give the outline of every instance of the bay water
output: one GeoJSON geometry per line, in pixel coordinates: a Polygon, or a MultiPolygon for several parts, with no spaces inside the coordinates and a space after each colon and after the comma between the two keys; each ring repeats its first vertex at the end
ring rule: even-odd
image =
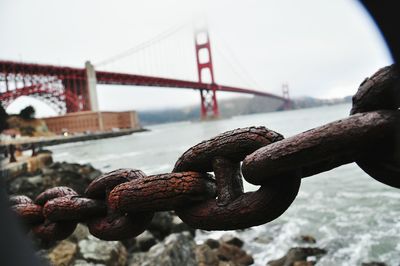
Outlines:
{"type": "MultiPolygon", "coordinates": [[[[316,265],[359,265],[363,262],[374,261],[381,261],[391,265],[400,265],[400,191],[382,184],[369,177],[353,163],[327,172],[303,179],[298,196],[286,212],[276,220],[267,224],[239,231],[229,231],[245,241],[244,249],[253,255],[256,265],[266,265],[267,261],[281,257],[293,246],[313,246],[326,249],[328,253],[316,265]],[[301,235],[313,235],[317,240],[316,244],[300,244],[295,239],[301,235]]],[[[185,122],[164,124],[146,127],[151,131],[114,138],[72,143],[49,147],[53,152],[54,160],[81,163],[90,163],[104,172],[120,168],[133,168],[140,169],[149,175],[170,172],[179,156],[191,146],[225,131],[248,126],[265,126],[288,137],[317,126],[348,116],[351,104],[342,104],[313,108],[242,116],[206,122],[185,122]]],[[[197,230],[196,241],[200,243],[208,238],[217,238],[228,232],[220,231],[209,232],[197,230]]],[[[257,190],[257,186],[245,183],[245,191],[257,190]]]]}

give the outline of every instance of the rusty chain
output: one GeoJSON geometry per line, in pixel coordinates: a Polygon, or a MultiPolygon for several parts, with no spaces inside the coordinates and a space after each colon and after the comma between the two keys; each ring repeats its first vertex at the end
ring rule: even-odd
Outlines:
{"type": "Polygon", "coordinates": [[[363,82],[353,100],[351,116],[307,131],[286,139],[280,134],[264,127],[249,127],[226,132],[194,146],[185,152],[177,161],[172,173],[147,176],[140,170],[120,169],[99,176],[87,188],[84,195],[79,195],[69,187],[58,187],[49,189],[38,195],[34,201],[25,196],[10,196],[10,204],[12,209],[38,238],[47,241],[61,240],[72,234],[78,222],[86,223],[91,234],[103,240],[118,240],[135,237],[144,231],[151,221],[155,212],[174,210],[183,221],[194,228],[209,230],[220,230],[241,229],[266,223],[275,219],[285,212],[294,200],[298,192],[302,178],[320,173],[351,162],[356,162],[364,171],[377,180],[393,187],[400,188],[400,168],[398,150],[400,113],[398,109],[400,91],[397,86],[400,79],[395,66],[393,65],[382,69],[363,82]],[[244,193],[242,177],[248,182],[260,186],[257,191],[244,193]]]}

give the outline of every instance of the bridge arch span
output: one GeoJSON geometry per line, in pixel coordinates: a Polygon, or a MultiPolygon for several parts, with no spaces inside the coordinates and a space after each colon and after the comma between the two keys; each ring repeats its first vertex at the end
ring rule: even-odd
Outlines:
{"type": "Polygon", "coordinates": [[[37,84],[33,85],[20,88],[4,93],[0,95],[0,99],[2,103],[4,108],[6,108],[13,102],[17,99],[22,96],[26,96],[34,98],[46,104],[54,110],[58,114],[65,114],[68,108],[75,110],[79,110],[79,99],[77,99],[77,96],[65,90],[61,87],[50,86],[45,84],[37,84]]]}

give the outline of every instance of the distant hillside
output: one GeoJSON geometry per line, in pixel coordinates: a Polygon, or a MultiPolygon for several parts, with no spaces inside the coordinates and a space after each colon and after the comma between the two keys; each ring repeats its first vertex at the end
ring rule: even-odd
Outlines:
{"type": "Polygon", "coordinates": [[[352,99],[352,96],[348,96],[341,98],[325,99],[321,99],[310,97],[304,96],[306,97],[300,97],[293,100],[295,109],[307,108],[319,106],[328,105],[333,105],[343,103],[351,103],[352,99]]]}
{"type": "MultiPolygon", "coordinates": [[[[282,101],[275,99],[255,96],[251,98],[243,97],[219,101],[219,109],[222,117],[231,117],[233,116],[260,113],[272,112],[281,110],[282,105],[282,101]]],[[[190,106],[183,108],[177,108],[161,110],[143,111],[138,111],[139,117],[142,125],[147,125],[181,121],[198,120],[200,116],[200,106],[190,106]]],[[[332,105],[347,102],[351,102],[351,96],[347,96],[347,97],[335,99],[319,99],[311,97],[302,97],[293,99],[293,108],[296,109],[307,108],[325,105],[332,105]]]]}

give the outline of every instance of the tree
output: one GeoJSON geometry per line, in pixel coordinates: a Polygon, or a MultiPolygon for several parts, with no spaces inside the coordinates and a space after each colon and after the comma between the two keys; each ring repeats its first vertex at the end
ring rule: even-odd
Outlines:
{"type": "Polygon", "coordinates": [[[8,115],[6,111],[2,105],[0,101],[0,132],[4,131],[3,130],[8,128],[8,124],[7,121],[8,115]]]}
{"type": "Polygon", "coordinates": [[[27,106],[27,107],[21,110],[19,115],[22,119],[27,120],[33,119],[35,115],[35,110],[33,106],[27,106]]]}

